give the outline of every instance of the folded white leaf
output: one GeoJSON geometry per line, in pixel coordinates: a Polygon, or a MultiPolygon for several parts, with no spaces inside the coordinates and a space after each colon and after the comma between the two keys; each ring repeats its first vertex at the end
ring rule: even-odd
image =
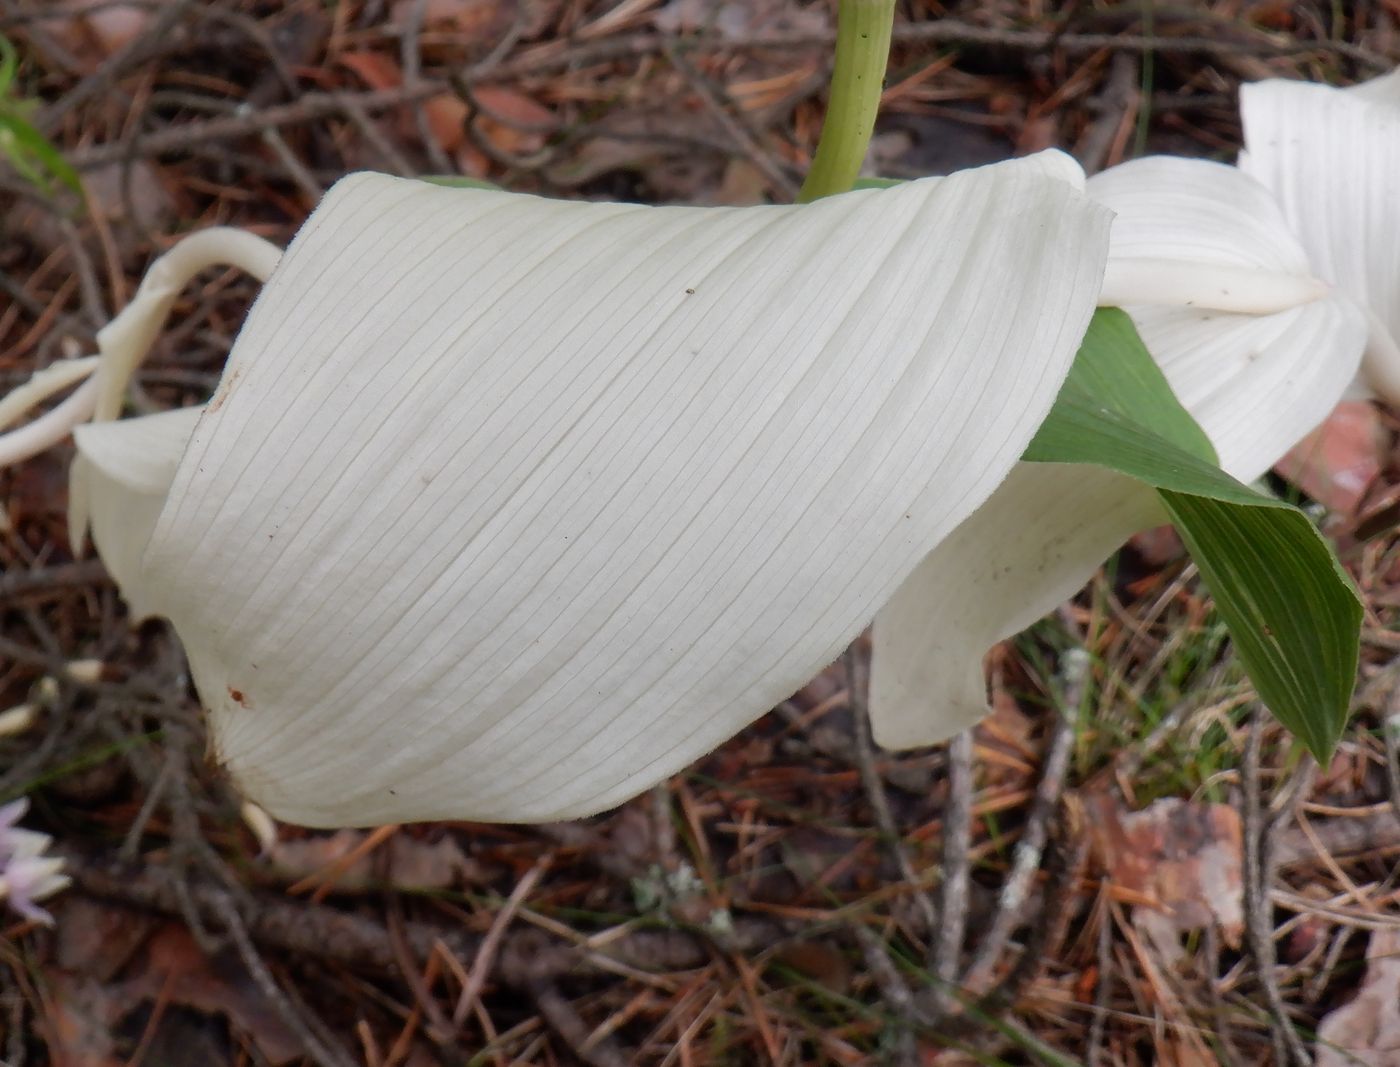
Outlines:
{"type": "Polygon", "coordinates": [[[1115,212],[1109,260],[1150,258],[1178,263],[1187,271],[1219,267],[1256,272],[1284,291],[1294,291],[1301,297],[1287,310],[1255,315],[1217,311],[1218,304],[1170,307],[1126,293],[1123,304],[1178,398],[1211,438],[1224,470],[1243,481],[1254,481],[1329,414],[1356,373],[1367,333],[1363,315],[1345,293],[1325,288],[1308,290],[1319,272],[1267,188],[1234,168],[1207,161],[1154,157],[1130,162],[1093,176],[1088,184],[1090,194],[1115,212]]]}
{"type": "Polygon", "coordinates": [[[1400,205],[1394,186],[1400,170],[1400,75],[1398,71],[1347,90],[1295,81],[1269,80],[1244,86],[1240,92],[1246,151],[1240,155],[1239,167],[1265,185],[1276,197],[1319,275],[1351,296],[1368,313],[1370,333],[1360,381],[1390,403],[1400,403],[1400,205]]]}
{"type": "Polygon", "coordinates": [[[1103,560],[1135,532],[1167,521],[1155,492],[1130,478],[1105,469],[1060,464],[1018,463],[1001,488],[923,561],[876,616],[872,633],[873,649],[869,704],[875,737],[886,748],[903,748],[935,743],[972,726],[988,713],[983,657],[989,647],[1031,625],[1075,593],[1103,560]]]}
{"type": "Polygon", "coordinates": [[[80,425],[73,430],[77,451],[70,472],[68,524],[70,545],[81,546],[89,529],[101,558],[127,602],[134,621],[154,615],[141,581],[141,562],[184,451],[203,407],[174,410],[142,418],[80,425]]]}
{"type": "MultiPolygon", "coordinates": [[[[1089,179],[1090,195],[1115,211],[1106,286],[1125,307],[1180,400],[1211,438],[1225,470],[1246,481],[1257,478],[1329,413],[1356,372],[1366,336],[1364,317],[1348,298],[1317,285],[1307,256],[1265,188],[1233,168],[1203,161],[1151,158],[1124,164],[1089,179]],[[1255,315],[1215,309],[1238,307],[1240,280],[1256,307],[1288,309],[1255,315]]],[[[1054,464],[1021,464],[988,501],[924,560],[875,619],[870,704],[876,740],[892,748],[937,742],[973,724],[987,712],[982,662],[984,651],[1049,612],[1083,584],[1102,560],[1134,533],[1164,521],[1155,492],[1116,473],[1054,464]]]]}
{"type": "MultiPolygon", "coordinates": [[[[215,751],[252,798],[287,821],[343,826],[446,817],[520,821],[575,816],[609,807],[677,770],[771,707],[838,654],[921,560],[1005,478],[1049,408],[1083,335],[1102,278],[1109,214],[1082,194],[1082,174],[1055,153],[795,208],[698,209],[567,203],[358,174],[337,184],[302,230],[252,310],[217,393],[193,431],[129,594],[175,623],[210,715],[215,751]]],[[[85,431],[80,442],[92,486],[103,441],[85,431]]],[[[103,508],[91,491],[91,516],[104,557],[103,508]]],[[[164,459],[147,466],[149,486],[164,479],[164,459]]]]}

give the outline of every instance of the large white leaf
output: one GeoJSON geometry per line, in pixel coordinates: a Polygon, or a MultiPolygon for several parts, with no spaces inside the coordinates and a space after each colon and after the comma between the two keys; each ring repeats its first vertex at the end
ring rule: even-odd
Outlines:
{"type": "MultiPolygon", "coordinates": [[[[1342,293],[1333,294],[1272,315],[1242,315],[1201,308],[1126,303],[1125,307],[1178,398],[1214,443],[1222,468],[1245,482],[1259,477],[1329,414],[1355,375],[1365,342],[1366,326],[1360,311],[1342,293]]],[[[1089,180],[1089,194],[1115,211],[1110,259],[1151,257],[1181,263],[1188,271],[1211,265],[1258,271],[1261,277],[1311,279],[1317,270],[1267,189],[1235,168],[1199,160],[1151,157],[1108,169],[1089,180]]]]}
{"type": "Polygon", "coordinates": [[[886,748],[903,748],[935,743],[973,725],[988,713],[983,655],[992,645],[1024,629],[1073,595],[1106,557],[1135,532],[1167,521],[1155,491],[1139,482],[1106,469],[1048,463],[1019,463],[994,495],[929,555],[880,611],[874,622],[870,706],[875,739],[886,748]]]}
{"type": "Polygon", "coordinates": [[[77,449],[70,473],[69,498],[69,538],[75,552],[80,551],[86,534],[90,529],[94,544],[128,604],[132,618],[139,620],[155,614],[142,581],[141,561],[187,443],[204,408],[194,407],[126,420],[78,425],[73,432],[77,449]]]}
{"type": "Polygon", "coordinates": [[[1394,185],[1400,170],[1400,74],[1393,73],[1349,90],[1300,82],[1272,80],[1242,86],[1241,103],[1246,151],[1240,155],[1239,166],[1274,193],[1320,276],[1344,290],[1372,316],[1372,330],[1362,374],[1365,383],[1391,403],[1400,402],[1400,202],[1394,185]]]}
{"type": "MultiPolygon", "coordinates": [[[[1154,492],[1111,471],[1023,463],[991,499],[923,562],[875,619],[870,706],[876,735],[883,745],[900,747],[937,742],[977,721],[986,711],[982,659],[987,649],[1043,616],[1079,588],[1107,556],[1135,532],[1164,521],[1154,492]]],[[[1225,470],[1244,481],[1256,479],[1331,411],[1357,370],[1367,330],[1361,314],[1346,298],[1335,294],[1274,314],[1250,315],[1183,306],[1129,304],[1126,308],[1177,396],[1211,438],[1225,470]]],[[[1090,195],[1115,211],[1108,276],[1121,279],[1117,263],[1154,264],[1165,282],[1142,289],[1143,301],[1194,286],[1201,300],[1232,301],[1237,295],[1197,284],[1217,268],[1236,273],[1263,292],[1306,293],[1311,274],[1307,257],[1265,188],[1233,168],[1203,161],[1151,157],[1110,169],[1088,180],[1090,195]]]]}
{"type": "Polygon", "coordinates": [[[325,826],[448,817],[523,821],[601,811],[681,768],[784,697],[839,652],[931,548],[988,497],[1007,474],[1051,404],[1089,319],[1102,275],[1109,214],[1083,197],[1073,163],[1050,155],[795,207],[700,209],[574,204],[361,175],[339,182],[305,226],[259,298],[180,467],[145,560],[146,584],[183,639],[211,719],[216,751],[250,795],[287,820],[325,826]]]}

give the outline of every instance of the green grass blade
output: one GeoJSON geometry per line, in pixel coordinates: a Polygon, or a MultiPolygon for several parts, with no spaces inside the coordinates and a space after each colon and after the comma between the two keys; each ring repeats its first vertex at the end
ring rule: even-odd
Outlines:
{"type": "MultiPolygon", "coordinates": [[[[0,114],[0,146],[16,166],[33,180],[35,169],[29,165],[30,160],[34,160],[43,176],[56,179],[81,196],[81,181],[76,171],[53,145],[34,127],[14,114],[0,114]]],[[[46,186],[46,181],[35,181],[42,186],[46,186]]]]}

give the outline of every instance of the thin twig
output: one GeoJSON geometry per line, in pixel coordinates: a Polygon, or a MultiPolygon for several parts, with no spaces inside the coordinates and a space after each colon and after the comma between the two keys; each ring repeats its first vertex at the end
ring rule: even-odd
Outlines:
{"type": "Polygon", "coordinates": [[[29,570],[18,570],[0,575],[0,601],[41,593],[49,593],[76,586],[82,586],[110,582],[106,569],[99,559],[90,559],[29,570]]]}
{"type": "Polygon", "coordinates": [[[889,805],[883,782],[875,766],[875,755],[867,702],[868,679],[864,661],[854,642],[845,652],[843,660],[847,681],[848,701],[852,715],[857,765],[861,781],[871,805],[882,840],[895,862],[902,878],[916,891],[911,896],[927,932],[931,933],[937,929],[937,915],[930,899],[921,887],[921,881],[909,858],[889,805]]]}
{"type": "Polygon", "coordinates": [[[956,1001],[955,994],[966,925],[970,875],[969,862],[973,784],[972,766],[974,750],[973,732],[970,728],[955,736],[949,743],[948,797],[943,816],[943,880],[940,888],[939,919],[932,955],[931,970],[938,984],[931,992],[931,1015],[935,1020],[948,1012],[956,1001]]]}
{"type": "Polygon", "coordinates": [[[1087,1045],[1086,1064],[1090,1067],[1099,1067],[1104,1058],[1104,1043],[1106,1028],[1112,996],[1114,976],[1112,968],[1113,926],[1106,899],[1101,896],[1097,909],[1098,919],[1096,943],[1097,975],[1091,1025],[1087,1045]]]}
{"type": "Polygon", "coordinates": [[[343,1050],[328,1045],[314,1032],[306,1019],[287,998],[254,946],[247,927],[230,895],[217,891],[211,897],[250,976],[287,1026],[297,1035],[307,1055],[322,1067],[352,1067],[343,1050]]]}
{"type": "Polygon", "coordinates": [[[900,1067],[914,1067],[920,1062],[915,1037],[915,1030],[922,1013],[908,985],[894,967],[883,942],[861,923],[854,923],[853,933],[861,950],[871,977],[885,1002],[893,1011],[899,1024],[895,1047],[892,1051],[892,1062],[900,1067]]]}
{"type": "Polygon", "coordinates": [[[798,183],[780,167],[761,142],[760,134],[744,121],[723,90],[717,87],[691,64],[680,51],[670,48],[666,53],[671,63],[701,99],[719,124],[725,129],[745,157],[767,180],[775,193],[784,201],[791,201],[797,195],[798,183]]]}
{"type": "Polygon", "coordinates": [[[452,1023],[457,1029],[463,1025],[474,1001],[480,994],[489,976],[502,940],[520,906],[546,871],[553,860],[553,853],[546,853],[521,878],[505,903],[497,913],[474,959],[452,1015],[452,1023]]]}
{"type": "Polygon", "coordinates": [[[1254,958],[1268,1009],[1270,1026],[1280,1063],[1293,1063],[1301,1067],[1309,1067],[1311,1060],[1288,1015],[1276,977],[1276,963],[1268,888],[1269,856],[1269,829],[1261,797],[1260,758],[1265,710],[1256,708],[1248,733],[1242,770],[1242,814],[1244,845],[1243,884],[1246,915],[1246,942],[1254,958]]]}
{"type": "Polygon", "coordinates": [[[63,116],[79,105],[107,91],[130,69],[146,59],[164,44],[189,7],[192,0],[174,0],[157,9],[156,16],[145,30],[109,57],[92,73],[61,98],[46,108],[39,117],[38,125],[47,135],[54,132],[63,116]]]}
{"type": "Polygon", "coordinates": [[[591,1067],[627,1067],[629,1060],[610,1038],[593,1039],[590,1030],[567,999],[552,985],[541,984],[533,990],[534,1000],[542,1018],[559,1035],[567,1048],[583,1062],[591,1067]]]}
{"type": "Polygon", "coordinates": [[[987,988],[995,965],[1013,931],[1025,921],[1024,904],[1047,841],[1050,821],[1058,805],[1072,747],[1090,659],[1082,654],[1066,661],[1063,712],[1057,715],[1044,763],[1044,767],[1024,830],[1013,854],[1012,866],[1000,894],[997,913],[964,978],[964,983],[969,989],[981,992],[987,988]]]}
{"type": "MultiPolygon", "coordinates": [[[[411,0],[407,7],[407,15],[401,30],[400,51],[403,84],[407,87],[416,87],[421,82],[420,39],[428,0],[411,0]]],[[[431,129],[426,110],[422,105],[423,97],[413,100],[412,112],[419,138],[434,170],[442,174],[455,173],[456,168],[441,146],[431,129]]]]}
{"type": "Polygon", "coordinates": [[[1395,686],[1387,700],[1381,724],[1381,732],[1385,749],[1388,798],[1395,812],[1397,818],[1400,818],[1400,686],[1395,686]]]}

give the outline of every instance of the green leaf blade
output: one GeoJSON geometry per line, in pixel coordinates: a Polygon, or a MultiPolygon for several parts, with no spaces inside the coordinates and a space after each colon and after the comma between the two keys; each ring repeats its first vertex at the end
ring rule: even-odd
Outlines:
{"type": "Polygon", "coordinates": [[[1229,630],[1237,652],[1261,699],[1281,722],[1297,735],[1321,763],[1329,758],[1345,726],[1359,658],[1358,634],[1363,614],[1362,604],[1325,540],[1299,510],[1266,501],[1250,506],[1164,489],[1158,492],[1200,571],[1229,630]],[[1249,545],[1254,551],[1239,551],[1239,545],[1249,545]]]}
{"type": "Polygon", "coordinates": [[[1261,700],[1321,761],[1328,759],[1346,723],[1357,670],[1362,607],[1358,594],[1329,545],[1300,510],[1251,490],[1218,468],[1210,441],[1176,398],[1125,314],[1107,309],[1097,314],[1061,394],[1023,457],[1026,461],[1090,464],[1117,471],[1156,489],[1197,565],[1261,700]]]}

